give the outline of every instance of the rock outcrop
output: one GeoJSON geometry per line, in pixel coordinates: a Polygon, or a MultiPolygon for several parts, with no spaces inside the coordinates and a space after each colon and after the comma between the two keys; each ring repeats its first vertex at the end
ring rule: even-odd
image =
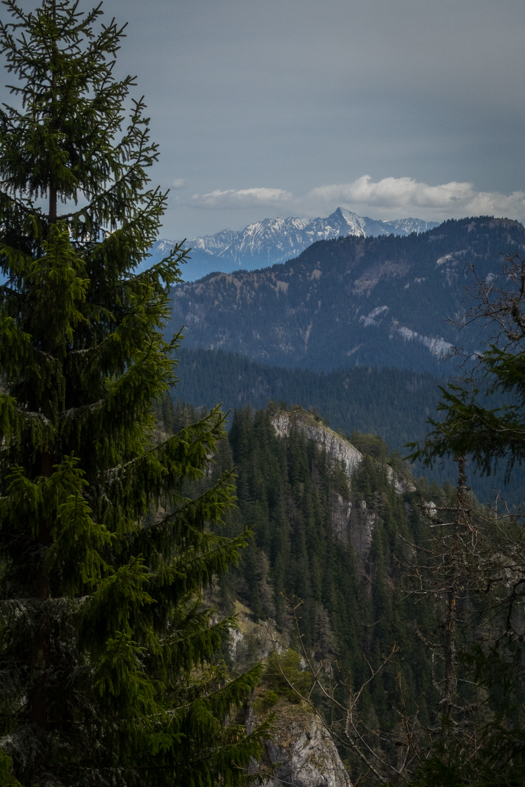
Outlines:
{"type": "Polygon", "coordinates": [[[314,440],[326,453],[331,462],[340,461],[344,466],[349,477],[359,465],[362,460],[362,454],[351,443],[322,423],[317,423],[314,418],[304,411],[278,412],[273,418],[272,422],[278,436],[288,436],[294,425],[303,432],[310,439],[314,440]]]}
{"type": "Polygon", "coordinates": [[[331,519],[335,535],[346,544],[350,542],[358,559],[358,563],[362,567],[366,560],[371,546],[376,516],[374,512],[367,509],[364,499],[354,506],[351,501],[347,500],[340,494],[334,493],[332,498],[331,519]]]}
{"type": "Polygon", "coordinates": [[[246,663],[247,651],[250,651],[252,661],[266,660],[271,652],[276,652],[280,653],[290,646],[288,632],[277,629],[274,619],[254,621],[252,611],[237,600],[234,609],[237,627],[230,629],[229,640],[229,655],[233,663],[240,665],[252,666],[246,663]]]}
{"type": "Polygon", "coordinates": [[[387,476],[389,480],[394,486],[397,493],[401,495],[407,492],[414,492],[416,489],[416,487],[412,480],[403,477],[395,473],[395,472],[391,466],[387,466],[387,476]]]}
{"type": "MultiPolygon", "coordinates": [[[[362,453],[346,439],[316,419],[315,415],[300,408],[289,411],[279,411],[272,417],[272,423],[278,436],[288,436],[294,427],[316,442],[318,446],[324,450],[329,460],[333,464],[338,461],[345,469],[350,486],[353,474],[363,459],[362,453]]],[[[357,556],[360,569],[363,570],[372,542],[376,517],[375,513],[367,509],[366,501],[362,500],[356,504],[335,492],[331,502],[331,518],[334,531],[338,538],[345,543],[350,542],[357,556]]],[[[411,478],[400,475],[391,466],[386,465],[387,477],[399,495],[416,490],[411,478]]]]}
{"type": "Polygon", "coordinates": [[[272,739],[265,742],[266,756],[266,764],[272,767],[274,774],[262,781],[262,787],[281,787],[285,785],[296,787],[352,787],[351,781],[332,739],[316,715],[303,707],[281,700],[274,709],[276,716],[272,739]]]}

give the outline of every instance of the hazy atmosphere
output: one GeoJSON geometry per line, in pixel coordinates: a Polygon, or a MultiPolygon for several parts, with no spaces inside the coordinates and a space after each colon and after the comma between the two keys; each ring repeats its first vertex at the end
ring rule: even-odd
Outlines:
{"type": "Polygon", "coordinates": [[[525,110],[522,56],[525,4],[520,0],[329,0],[268,0],[262,3],[251,0],[154,0],[150,2],[105,0],[105,14],[129,25],[117,66],[118,74],[138,74],[136,94],[145,94],[154,137],[160,144],[161,158],[153,173],[153,180],[172,190],[161,236],[187,239],[227,227],[237,229],[268,216],[325,216],[340,205],[363,215],[384,219],[414,216],[429,220],[485,214],[525,219],[525,195],[522,170],[524,114],[525,110]]]}
{"type": "Polygon", "coordinates": [[[118,69],[138,74],[138,92],[145,94],[152,120],[153,135],[161,145],[161,160],[153,176],[172,192],[162,232],[166,237],[191,237],[229,227],[236,229],[267,216],[326,215],[339,205],[378,219],[412,215],[429,220],[489,213],[525,220],[525,198],[522,169],[525,110],[522,56],[525,4],[520,0],[365,0],[327,0],[323,4],[312,0],[192,0],[153,0],[149,2],[105,0],[105,12],[128,24],[128,36],[119,55],[118,69]]]}

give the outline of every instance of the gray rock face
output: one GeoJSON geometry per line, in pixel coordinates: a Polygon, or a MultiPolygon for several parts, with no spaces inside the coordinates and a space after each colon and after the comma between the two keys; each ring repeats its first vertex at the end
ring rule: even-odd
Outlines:
{"type": "Polygon", "coordinates": [[[351,518],[353,506],[351,502],[338,493],[333,493],[331,501],[331,517],[332,527],[336,536],[346,544],[348,541],[348,524],[351,518]]]}
{"type": "Polygon", "coordinates": [[[358,564],[362,572],[368,556],[372,542],[376,517],[375,513],[367,509],[366,502],[362,500],[352,513],[348,525],[349,534],[352,546],[358,558],[358,564]]]}
{"type": "Polygon", "coordinates": [[[332,526],[337,537],[346,544],[350,542],[358,558],[359,566],[362,568],[368,556],[372,541],[376,516],[373,512],[368,510],[364,500],[354,506],[340,494],[335,493],[332,499],[331,516],[332,526]]]}
{"type": "MultiPolygon", "coordinates": [[[[340,461],[347,472],[349,485],[353,473],[359,465],[363,457],[360,451],[348,441],[321,423],[317,423],[309,413],[300,411],[280,412],[273,417],[272,422],[278,437],[288,436],[294,426],[319,445],[325,452],[331,464],[340,461]]],[[[331,503],[331,515],[332,525],[338,538],[346,544],[350,542],[358,558],[359,567],[363,572],[372,541],[376,515],[368,509],[364,500],[355,505],[340,494],[334,493],[331,503]]],[[[416,490],[414,484],[396,473],[388,464],[386,467],[387,477],[399,495],[416,490]]]]}
{"type": "Polygon", "coordinates": [[[400,476],[396,475],[392,467],[387,466],[387,476],[389,480],[394,486],[397,493],[401,495],[407,492],[412,492],[416,490],[416,488],[413,482],[405,479],[400,476]]]}
{"type": "Polygon", "coordinates": [[[294,418],[294,412],[283,412],[278,414],[271,420],[278,436],[288,436],[293,425],[302,431],[309,439],[313,439],[326,453],[329,459],[333,464],[337,460],[343,463],[349,477],[359,465],[362,459],[362,455],[353,445],[326,426],[314,424],[303,418],[294,418]]]}
{"type": "Polygon", "coordinates": [[[277,720],[273,739],[265,743],[267,756],[275,769],[274,776],[263,781],[263,787],[282,787],[283,784],[295,787],[353,787],[350,778],[344,767],[333,741],[316,716],[300,707],[283,703],[276,708],[277,720]]]}

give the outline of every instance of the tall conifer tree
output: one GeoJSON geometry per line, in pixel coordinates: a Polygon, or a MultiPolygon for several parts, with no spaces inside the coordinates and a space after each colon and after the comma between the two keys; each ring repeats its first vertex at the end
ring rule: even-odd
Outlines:
{"type": "Polygon", "coordinates": [[[27,13],[13,0],[3,0],[12,20],[0,24],[0,44],[14,79],[15,106],[0,110],[0,265],[6,281],[0,291],[0,783],[25,785],[228,785],[242,782],[243,767],[257,750],[261,729],[248,737],[242,726],[227,722],[257,680],[257,669],[231,683],[209,662],[229,621],[213,624],[210,611],[202,608],[197,594],[236,558],[246,536],[230,541],[209,532],[206,522],[218,523],[231,503],[231,487],[225,479],[196,501],[185,497],[185,482],[201,477],[223,429],[218,410],[159,445],[155,443],[152,405],[174,382],[171,354],[178,341],[165,342],[161,333],[169,313],[169,287],[179,279],[180,246],[164,261],[140,275],[133,273],[155,238],[167,195],[149,187],[148,168],[157,160],[157,146],[150,141],[143,100],[133,101],[128,121],[124,111],[134,79],[115,80],[112,66],[124,32],[114,21],[100,25],[101,6],[83,14],[72,0],[44,0],[37,10],[27,13]]]}

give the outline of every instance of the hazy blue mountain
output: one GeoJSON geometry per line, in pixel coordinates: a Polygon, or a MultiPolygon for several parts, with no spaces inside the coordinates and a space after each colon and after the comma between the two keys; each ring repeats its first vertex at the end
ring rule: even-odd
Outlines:
{"type": "MultiPolygon", "coordinates": [[[[191,259],[183,268],[184,281],[193,281],[215,271],[232,272],[239,269],[252,270],[273,265],[293,258],[317,241],[337,238],[341,236],[374,237],[393,234],[403,236],[413,232],[420,233],[438,225],[434,222],[426,222],[419,219],[409,218],[392,221],[382,221],[359,216],[343,208],[339,208],[327,218],[306,218],[266,219],[249,225],[241,231],[223,230],[213,235],[202,236],[188,241],[186,245],[191,248],[191,259]]],[[[160,260],[174,247],[176,241],[163,239],[156,242],[152,248],[152,256],[147,265],[160,260]]]]}
{"type": "Polygon", "coordinates": [[[502,254],[523,253],[525,230],[518,222],[484,217],[447,222],[425,233],[399,237],[348,237],[314,243],[296,259],[263,270],[213,274],[197,282],[182,284],[173,290],[173,316],[170,328],[176,329],[185,324],[186,347],[219,348],[268,364],[324,371],[361,365],[381,367],[389,366],[448,375],[454,371],[449,362],[445,367],[441,362],[458,342],[472,352],[489,339],[481,335],[478,323],[458,333],[457,326],[446,319],[460,320],[464,312],[465,286],[474,281],[468,264],[472,262],[480,276],[496,275],[502,268],[502,254]]]}

